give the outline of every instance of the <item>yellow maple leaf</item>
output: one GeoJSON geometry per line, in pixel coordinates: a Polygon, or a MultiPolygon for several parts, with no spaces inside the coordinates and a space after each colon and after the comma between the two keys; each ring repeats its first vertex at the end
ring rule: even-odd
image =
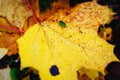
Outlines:
{"type": "MultiPolygon", "coordinates": [[[[22,37],[17,40],[19,47],[19,52],[21,60],[21,67],[32,67],[38,70],[41,80],[77,80],[77,71],[82,67],[89,69],[96,70],[101,72],[104,73],[104,69],[109,62],[119,60],[114,56],[113,51],[114,46],[112,45],[111,45],[97,35],[97,31],[96,31],[98,27],[98,23],[94,22],[93,21],[92,25],[96,25],[95,28],[91,27],[88,28],[88,22],[91,20],[83,22],[84,24],[80,23],[82,24],[77,23],[80,21],[77,19],[75,19],[79,21],[76,21],[77,25],[74,22],[74,24],[69,22],[66,23],[67,26],[64,28],[59,25],[59,23],[51,21],[44,21],[42,25],[36,24],[28,29],[22,37]],[[77,27],[72,26],[74,25],[77,26],[77,27]],[[80,26],[82,27],[78,27],[78,25],[80,26]]],[[[108,21],[103,21],[106,22],[108,21]]]]}
{"type": "Polygon", "coordinates": [[[112,61],[117,60],[115,56],[113,54],[113,46],[109,44],[105,41],[93,34],[89,34],[77,35],[77,37],[79,37],[80,41],[83,37],[83,43],[81,43],[81,45],[73,43],[73,42],[65,38],[58,33],[54,31],[47,26],[45,26],[43,27],[38,24],[37,24],[33,26],[25,33],[25,35],[21,37],[18,41],[19,47],[19,51],[21,59],[21,63],[22,67],[26,67],[29,66],[39,70],[39,73],[42,80],[77,80],[77,78],[76,71],[81,67],[89,68],[90,69],[94,69],[103,72],[105,67],[108,63],[112,61]],[[52,76],[50,72],[50,68],[54,65],[56,65],[59,69],[60,74],[57,76],[52,76]],[[85,42],[87,43],[84,43],[85,42]]]}

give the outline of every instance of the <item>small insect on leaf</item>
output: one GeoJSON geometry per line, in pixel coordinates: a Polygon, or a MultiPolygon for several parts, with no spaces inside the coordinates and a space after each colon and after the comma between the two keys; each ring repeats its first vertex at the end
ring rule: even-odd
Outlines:
{"type": "Polygon", "coordinates": [[[60,20],[59,23],[60,26],[62,27],[66,27],[66,23],[60,20]]]}

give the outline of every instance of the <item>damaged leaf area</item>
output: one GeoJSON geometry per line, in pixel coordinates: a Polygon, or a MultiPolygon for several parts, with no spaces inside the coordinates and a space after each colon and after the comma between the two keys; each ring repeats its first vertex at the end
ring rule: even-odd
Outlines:
{"type": "MultiPolygon", "coordinates": [[[[100,24],[107,23],[109,20],[111,16],[111,11],[106,6],[102,6],[98,5],[94,2],[90,2],[82,4],[81,4],[70,10],[72,11],[69,15],[65,16],[62,12],[62,15],[62,17],[58,18],[57,13],[53,16],[51,17],[47,20],[43,22],[42,21],[42,25],[38,24],[36,24],[30,27],[21,38],[20,37],[17,41],[19,48],[19,53],[21,60],[21,67],[32,67],[38,70],[41,80],[77,80],[77,71],[81,68],[83,67],[89,69],[95,70],[103,73],[104,75],[104,70],[107,64],[113,61],[118,61],[118,60],[113,53],[113,50],[114,46],[109,44],[105,40],[100,38],[97,34],[97,31],[100,24]],[[67,27],[64,28],[60,26],[58,21],[59,21],[62,20],[66,22],[67,27]],[[105,11],[106,13],[107,14],[100,15],[96,18],[95,15],[104,13],[105,11]],[[86,5],[90,5],[95,6],[91,8],[86,5]],[[81,12],[83,13],[83,11],[86,15],[82,16],[81,12]],[[81,6],[87,6],[87,10],[85,7],[85,9],[81,6]],[[93,13],[92,14],[88,14],[91,12],[93,13]],[[92,12],[94,10],[97,12],[92,12]],[[102,17],[105,16],[107,17],[102,17]]],[[[59,16],[61,13],[58,13],[59,16]]]]}

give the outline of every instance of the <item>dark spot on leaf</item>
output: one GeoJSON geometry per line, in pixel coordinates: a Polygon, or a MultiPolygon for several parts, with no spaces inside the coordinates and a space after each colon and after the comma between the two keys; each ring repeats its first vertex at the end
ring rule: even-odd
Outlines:
{"type": "Polygon", "coordinates": [[[51,75],[54,76],[59,75],[59,70],[57,66],[56,65],[52,65],[54,66],[51,66],[50,71],[51,75]]]}
{"type": "Polygon", "coordinates": [[[79,32],[79,33],[83,33],[80,29],[79,32]]]}
{"type": "Polygon", "coordinates": [[[72,37],[72,35],[69,35],[68,38],[72,37]]]}
{"type": "Polygon", "coordinates": [[[107,34],[106,37],[109,37],[110,35],[111,34],[107,34]]]}

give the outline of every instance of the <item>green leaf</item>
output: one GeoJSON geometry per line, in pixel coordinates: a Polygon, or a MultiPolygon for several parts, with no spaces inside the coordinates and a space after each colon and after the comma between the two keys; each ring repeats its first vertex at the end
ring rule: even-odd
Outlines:
{"type": "Polygon", "coordinates": [[[66,27],[66,23],[62,21],[59,21],[60,26],[62,27],[66,27]]]}
{"type": "Polygon", "coordinates": [[[19,80],[18,76],[19,72],[20,71],[15,68],[12,68],[10,72],[11,79],[14,80],[19,80]]]}

